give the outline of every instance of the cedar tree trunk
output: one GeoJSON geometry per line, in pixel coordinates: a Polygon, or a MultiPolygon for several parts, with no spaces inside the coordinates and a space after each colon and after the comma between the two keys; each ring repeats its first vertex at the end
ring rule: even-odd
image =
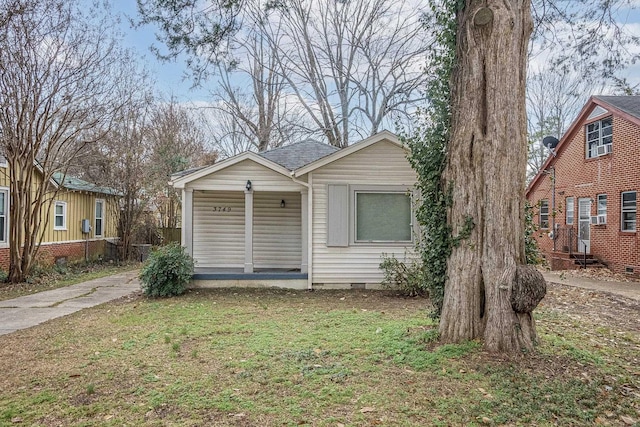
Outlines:
{"type": "Polygon", "coordinates": [[[452,128],[447,161],[443,176],[447,188],[452,188],[452,204],[448,212],[448,221],[456,237],[469,217],[475,224],[470,236],[453,249],[447,264],[448,274],[440,325],[441,339],[445,342],[458,342],[474,339],[483,339],[486,350],[509,353],[532,350],[536,339],[535,325],[531,313],[544,294],[544,279],[534,268],[524,266],[524,193],[527,152],[525,98],[527,48],[532,26],[529,0],[466,0],[464,7],[458,14],[458,32],[456,44],[456,63],[452,79],[452,128]],[[528,282],[524,284],[518,282],[518,277],[528,277],[528,282]],[[517,304],[517,299],[528,298],[528,303],[517,304]],[[520,294],[518,289],[530,290],[529,295],[520,294]]]}

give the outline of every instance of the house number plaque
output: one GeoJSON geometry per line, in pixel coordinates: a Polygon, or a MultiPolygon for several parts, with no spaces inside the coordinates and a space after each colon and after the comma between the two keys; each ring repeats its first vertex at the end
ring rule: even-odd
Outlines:
{"type": "Polygon", "coordinates": [[[231,212],[231,207],[229,206],[214,206],[213,208],[213,212],[231,212]]]}

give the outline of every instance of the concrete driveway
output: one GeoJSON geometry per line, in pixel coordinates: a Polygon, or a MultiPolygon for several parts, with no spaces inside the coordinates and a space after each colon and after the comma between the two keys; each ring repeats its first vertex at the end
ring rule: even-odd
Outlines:
{"type": "Polygon", "coordinates": [[[52,319],[70,314],[85,308],[96,306],[127,295],[140,290],[140,285],[137,279],[139,272],[134,270],[61,288],[20,297],[8,300],[0,301],[0,336],[22,329],[28,328],[52,319]]]}

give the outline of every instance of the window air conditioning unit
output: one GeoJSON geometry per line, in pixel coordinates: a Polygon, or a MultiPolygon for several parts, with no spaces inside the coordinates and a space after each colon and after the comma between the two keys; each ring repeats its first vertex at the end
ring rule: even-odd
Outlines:
{"type": "Polygon", "coordinates": [[[607,152],[606,146],[602,145],[598,146],[597,147],[597,155],[600,156],[606,154],[607,152]]]}
{"type": "Polygon", "coordinates": [[[590,223],[593,225],[597,225],[598,223],[598,216],[591,216],[590,219],[590,223]]]}
{"type": "Polygon", "coordinates": [[[605,225],[606,223],[606,215],[598,215],[597,218],[597,224],[600,225],[605,225]]]}
{"type": "Polygon", "coordinates": [[[611,153],[612,151],[612,144],[607,144],[606,146],[605,144],[606,152],[607,153],[611,153]]]}

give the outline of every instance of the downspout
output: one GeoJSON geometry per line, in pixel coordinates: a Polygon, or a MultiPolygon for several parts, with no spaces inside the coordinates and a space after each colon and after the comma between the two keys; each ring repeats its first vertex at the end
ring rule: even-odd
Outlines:
{"type": "Polygon", "coordinates": [[[292,181],[307,188],[307,216],[308,214],[307,223],[307,276],[308,274],[307,285],[308,290],[313,290],[313,258],[312,254],[313,244],[313,217],[312,208],[313,204],[312,175],[310,172],[308,175],[308,183],[298,180],[295,176],[295,171],[292,171],[290,176],[292,181]]]}

